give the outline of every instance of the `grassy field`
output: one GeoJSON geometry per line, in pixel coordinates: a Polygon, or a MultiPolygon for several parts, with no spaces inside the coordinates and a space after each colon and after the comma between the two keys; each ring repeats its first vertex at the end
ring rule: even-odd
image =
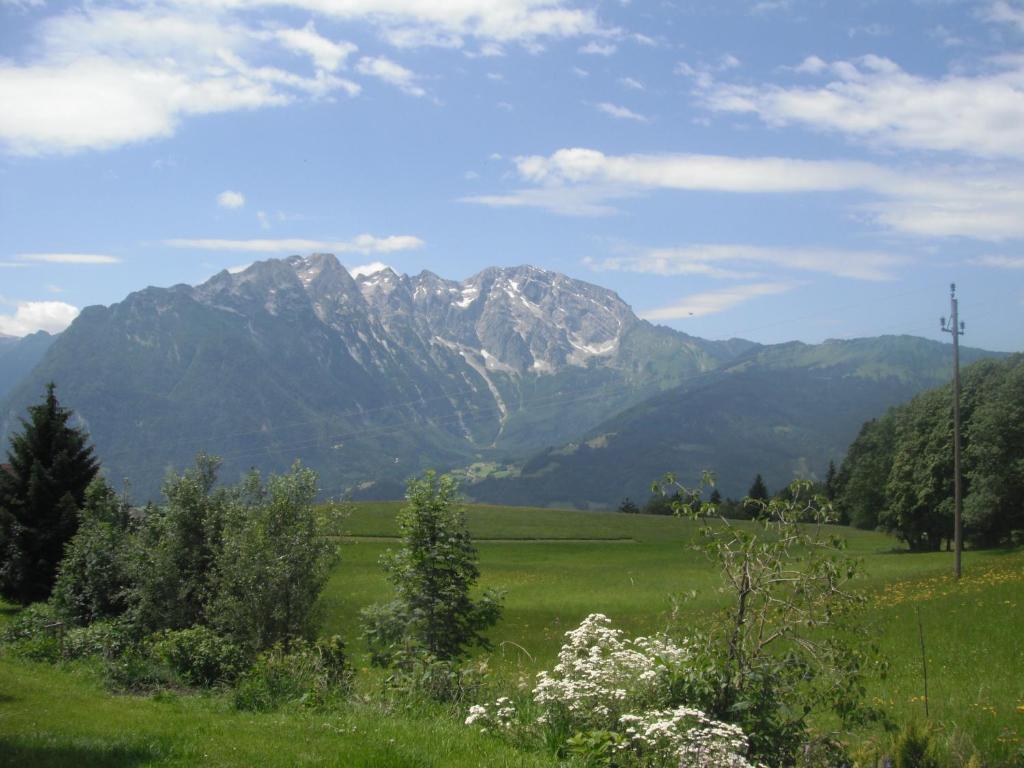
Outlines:
{"type": "MultiPolygon", "coordinates": [[[[0,764],[19,765],[250,765],[554,765],[546,755],[521,753],[471,732],[441,710],[384,712],[378,704],[354,702],[339,713],[238,714],[218,696],[133,698],[105,695],[91,674],[2,658],[0,662],[0,764]]],[[[893,669],[887,679],[873,681],[868,695],[885,703],[900,720],[925,717],[917,614],[924,630],[929,672],[929,713],[948,743],[968,756],[975,747],[995,765],[1024,765],[1024,551],[966,552],[965,577],[958,585],[950,578],[951,554],[901,554],[894,540],[878,533],[842,530],[867,572],[860,585],[870,596],[868,616],[893,669]]],[[[551,665],[564,633],[590,612],[603,612],[630,633],[647,633],[667,626],[676,596],[679,622],[699,625],[723,600],[716,574],[704,555],[692,549],[696,524],[673,518],[519,508],[473,507],[469,512],[470,529],[478,543],[483,584],[507,589],[505,616],[492,633],[491,665],[510,683],[551,665]]],[[[357,620],[359,609],[390,594],[377,561],[397,533],[394,516],[399,504],[357,504],[348,520],[341,562],[323,595],[324,632],[345,636],[358,667],[364,665],[357,620]]],[[[853,734],[855,740],[877,738],[877,733],[853,734]]]]}

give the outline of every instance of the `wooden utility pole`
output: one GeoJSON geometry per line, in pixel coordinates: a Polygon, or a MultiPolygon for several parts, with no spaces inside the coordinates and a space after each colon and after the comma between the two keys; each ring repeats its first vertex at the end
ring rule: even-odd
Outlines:
{"type": "Polygon", "coordinates": [[[954,571],[957,579],[961,577],[962,529],[962,494],[961,461],[960,386],[959,361],[959,336],[964,334],[965,324],[958,319],[958,303],[955,284],[950,284],[951,316],[948,325],[945,318],[940,318],[941,330],[952,334],[953,342],[953,410],[954,432],[954,543],[955,554],[954,571]]]}

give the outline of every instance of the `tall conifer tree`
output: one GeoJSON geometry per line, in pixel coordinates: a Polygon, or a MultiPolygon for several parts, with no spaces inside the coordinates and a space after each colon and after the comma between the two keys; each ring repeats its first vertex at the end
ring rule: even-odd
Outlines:
{"type": "Polygon", "coordinates": [[[0,471],[0,592],[6,599],[23,604],[47,599],[51,593],[65,545],[76,532],[87,487],[97,473],[99,465],[85,431],[68,425],[72,412],[59,404],[55,395],[55,384],[50,382],[44,403],[29,408],[29,420],[22,419],[22,432],[13,436],[8,457],[9,466],[0,471]]]}

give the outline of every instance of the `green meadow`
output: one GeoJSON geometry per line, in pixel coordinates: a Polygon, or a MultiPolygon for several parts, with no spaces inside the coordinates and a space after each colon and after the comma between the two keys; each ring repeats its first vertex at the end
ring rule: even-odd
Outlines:
{"type": "MultiPolygon", "coordinates": [[[[377,560],[395,542],[397,502],[353,505],[341,547],[342,558],[321,599],[324,633],[344,636],[358,671],[353,699],[337,711],[318,713],[296,711],[262,715],[234,712],[226,696],[179,693],[140,697],[107,694],[94,671],[82,666],[63,668],[0,657],[0,765],[180,765],[525,766],[558,764],[549,754],[524,751],[461,726],[461,712],[430,705],[409,706],[377,694],[379,677],[369,669],[359,636],[358,613],[365,606],[390,595],[377,560]]],[[[886,678],[872,680],[867,695],[888,707],[899,722],[926,718],[919,626],[923,632],[929,678],[928,715],[950,756],[965,761],[976,749],[990,766],[1024,766],[1024,550],[967,552],[964,558],[965,577],[957,584],[951,577],[952,556],[947,553],[908,554],[884,534],[842,529],[852,553],[863,560],[865,574],[859,586],[870,597],[865,615],[891,667],[886,678]]],[[[486,654],[498,688],[529,680],[552,664],[563,634],[591,612],[603,612],[630,635],[698,625],[725,602],[713,565],[694,547],[697,524],[677,518],[473,505],[467,514],[479,551],[483,585],[503,588],[507,593],[503,618],[491,633],[494,649],[486,654]]],[[[854,743],[888,738],[880,730],[843,734],[854,743]]]]}

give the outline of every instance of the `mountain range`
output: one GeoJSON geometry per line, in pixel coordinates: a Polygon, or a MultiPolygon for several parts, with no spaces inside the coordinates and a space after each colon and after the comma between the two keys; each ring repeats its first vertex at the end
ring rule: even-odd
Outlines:
{"type": "MultiPolygon", "coordinates": [[[[90,433],[109,479],[128,481],[136,499],[152,498],[169,468],[182,468],[201,450],[221,456],[227,480],[252,467],[280,471],[298,459],[318,470],[325,495],[400,497],[404,479],[426,468],[463,468],[465,493],[476,500],[606,507],[644,488],[664,470],[718,469],[724,483],[747,481],[755,470],[774,483],[821,473],[830,458],[839,458],[863,421],[948,376],[948,357],[942,344],[907,337],[766,346],[743,340],[708,341],[641,320],[610,290],[530,266],[487,269],[459,283],[425,271],[411,277],[386,269],[353,276],[330,254],[260,261],[237,273],[221,272],[199,286],[148,287],[108,307],[90,306],[60,335],[0,341],[0,437],[10,434],[50,380],[90,433]]],[[[964,349],[965,361],[988,354],[964,349]]]]}

